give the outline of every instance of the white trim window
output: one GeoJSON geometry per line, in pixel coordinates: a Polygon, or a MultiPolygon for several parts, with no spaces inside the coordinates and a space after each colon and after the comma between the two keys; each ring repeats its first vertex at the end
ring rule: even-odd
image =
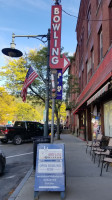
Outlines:
{"type": "Polygon", "coordinates": [[[99,33],[99,42],[100,56],[100,62],[102,60],[103,56],[103,39],[102,28],[101,31],[99,33]]]}
{"type": "Polygon", "coordinates": [[[91,7],[90,5],[88,10],[87,17],[87,25],[88,37],[90,36],[91,30],[91,7]]]}
{"type": "Polygon", "coordinates": [[[93,75],[94,69],[94,48],[92,48],[91,53],[91,63],[92,73],[93,75]]]}
{"type": "Polygon", "coordinates": [[[90,77],[90,71],[92,66],[91,65],[91,56],[89,60],[87,63],[87,83],[89,81],[90,77]]]}
{"type": "Polygon", "coordinates": [[[104,128],[105,136],[107,136],[112,137],[112,101],[105,103],[104,106],[104,128]]]}

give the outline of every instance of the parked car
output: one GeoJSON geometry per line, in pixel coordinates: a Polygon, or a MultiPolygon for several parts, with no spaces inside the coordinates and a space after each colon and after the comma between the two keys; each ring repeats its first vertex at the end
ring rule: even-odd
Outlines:
{"type": "Polygon", "coordinates": [[[0,139],[2,143],[7,143],[9,140],[13,142],[14,144],[19,145],[24,141],[31,141],[33,137],[43,136],[44,134],[44,125],[38,122],[28,121],[17,121],[15,122],[13,127],[5,127],[7,126],[0,127],[0,139]]]}
{"type": "Polygon", "coordinates": [[[3,173],[5,169],[6,163],[6,158],[3,152],[3,151],[0,150],[0,174],[4,174],[3,173]]]}
{"type": "MultiPolygon", "coordinates": [[[[63,129],[63,125],[61,123],[59,126],[59,133],[61,134],[63,129]]],[[[54,124],[54,136],[57,131],[57,126],[58,125],[54,124]]],[[[51,124],[49,124],[49,128],[51,131],[51,124]]]]}

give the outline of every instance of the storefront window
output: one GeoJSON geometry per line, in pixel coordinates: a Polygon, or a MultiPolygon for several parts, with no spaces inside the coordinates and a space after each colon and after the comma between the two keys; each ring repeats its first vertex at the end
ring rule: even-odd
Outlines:
{"type": "Polygon", "coordinates": [[[104,126],[105,136],[107,136],[112,137],[112,101],[109,102],[105,104],[104,105],[104,126]]]}

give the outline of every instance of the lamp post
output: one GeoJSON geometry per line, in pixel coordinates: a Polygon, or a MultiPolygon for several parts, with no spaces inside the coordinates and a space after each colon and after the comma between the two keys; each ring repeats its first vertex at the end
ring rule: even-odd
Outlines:
{"type": "Polygon", "coordinates": [[[21,50],[15,49],[16,43],[15,45],[14,39],[17,37],[21,37],[34,38],[39,39],[41,42],[46,43],[44,42],[48,41],[47,59],[47,67],[46,82],[46,97],[45,106],[46,114],[44,128],[44,136],[48,136],[48,123],[49,107],[49,72],[50,70],[49,65],[50,49],[50,29],[48,29],[48,31],[47,35],[15,35],[13,32],[12,37],[12,41],[11,46],[10,48],[6,48],[2,49],[2,53],[6,55],[6,56],[13,57],[20,57],[24,54],[20,51],[21,50]],[[42,40],[45,38],[47,38],[47,40],[45,41],[42,40]]]}

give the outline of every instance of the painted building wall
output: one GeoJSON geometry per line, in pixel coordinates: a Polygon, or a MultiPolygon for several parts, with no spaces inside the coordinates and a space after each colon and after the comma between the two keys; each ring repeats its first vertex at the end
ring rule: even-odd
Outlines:
{"type": "MultiPolygon", "coordinates": [[[[91,119],[92,121],[92,110],[95,106],[100,110],[100,114],[98,112],[97,114],[101,115],[102,127],[103,133],[105,129],[104,122],[104,106],[105,102],[111,101],[109,95],[105,96],[104,97],[104,93],[99,96],[99,98],[95,99],[87,106],[87,101],[96,93],[101,90],[104,85],[110,82],[112,75],[112,21],[109,19],[112,18],[112,0],[105,0],[107,1],[99,0],[81,0],[78,18],[76,30],[77,34],[77,47],[76,52],[74,58],[74,63],[71,63],[70,73],[74,73],[78,75],[79,81],[80,93],[76,95],[71,95],[71,100],[75,97],[76,105],[72,111],[73,115],[78,114],[79,118],[79,126],[81,126],[81,119],[83,115],[86,119],[84,119],[85,123],[84,122],[85,130],[85,134],[83,139],[86,138],[92,139],[92,125],[90,125],[91,121],[89,123],[87,119],[91,119]]],[[[109,93],[110,90],[105,92],[109,93]]]]}

